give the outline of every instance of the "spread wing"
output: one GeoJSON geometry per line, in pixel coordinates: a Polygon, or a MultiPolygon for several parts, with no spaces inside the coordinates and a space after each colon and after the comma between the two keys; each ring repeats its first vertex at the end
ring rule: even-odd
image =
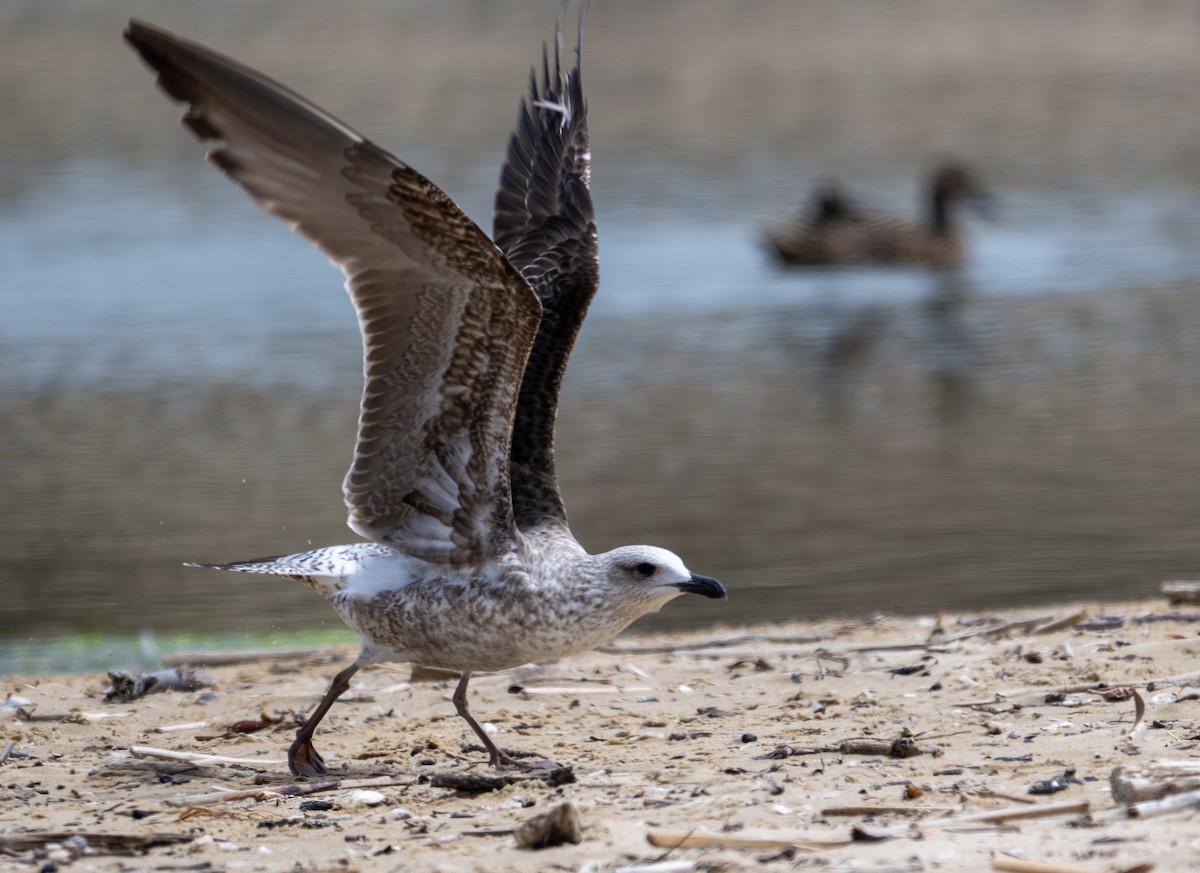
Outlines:
{"type": "Polygon", "coordinates": [[[581,84],[581,50],[586,1],[580,7],[577,59],[573,69],[564,73],[559,62],[559,28],[556,32],[553,71],[544,48],[541,81],[532,71],[529,97],[522,102],[503,166],[494,209],[494,240],[536,292],[543,306],[543,316],[521,385],[511,449],[511,481],[516,524],[523,529],[547,522],[567,522],[558,487],[554,459],[554,428],[560,388],[569,354],[600,280],[595,217],[589,190],[590,156],[586,106],[581,84]]]}
{"type": "Polygon", "coordinates": [[[260,74],[210,50],[134,20],[124,37],[157,73],[159,86],[170,96],[189,105],[181,120],[201,139],[219,141],[207,155],[261,206],[312,242],[344,272],[363,335],[365,380],[354,459],[343,486],[351,527],[364,536],[431,560],[463,564],[498,553],[520,539],[512,518],[508,473],[509,444],[519,382],[540,318],[540,305],[525,281],[481,231],[441,190],[415,171],[312,104],[260,74]]]}

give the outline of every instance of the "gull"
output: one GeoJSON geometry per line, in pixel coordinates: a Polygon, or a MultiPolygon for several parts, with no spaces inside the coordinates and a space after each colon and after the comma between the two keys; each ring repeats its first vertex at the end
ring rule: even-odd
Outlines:
{"type": "Polygon", "coordinates": [[[595,216],[589,190],[590,149],[580,70],[586,2],[581,4],[575,65],[565,73],[559,59],[560,26],[556,26],[553,68],[543,45],[540,82],[535,68],[508,145],[495,202],[493,242],[441,189],[403,162],[301,96],[230,58],[142,21],[131,20],[124,34],[168,96],[187,105],[181,121],[201,140],[214,142],[206,156],[258,203],[316,246],[343,272],[363,336],[364,381],[353,460],[342,486],[350,527],[367,541],[265,559],[193,566],[287,576],[322,594],[363,641],[357,658],[334,677],[327,692],[298,729],[287,758],[293,774],[315,777],[329,770],[312,743],[316,727],[359,669],[378,662],[405,662],[460,672],[452,704],[478,737],[495,769],[558,766],[549,761],[523,762],[496,745],[469,711],[465,692],[471,675],[575,654],[606,643],[638,618],[686,592],[724,600],[722,583],[690,571],[675,553],[642,544],[589,555],[570,532],[555,468],[555,420],[565,365],[599,281],[595,216]]]}

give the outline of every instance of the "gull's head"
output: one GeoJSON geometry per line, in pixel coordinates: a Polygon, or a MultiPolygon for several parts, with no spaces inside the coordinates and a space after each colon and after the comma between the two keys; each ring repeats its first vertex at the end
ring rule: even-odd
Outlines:
{"type": "Polygon", "coordinates": [[[691,573],[678,556],[668,550],[651,546],[638,545],[622,547],[596,556],[615,607],[625,606],[634,608],[641,612],[655,611],[672,598],[684,593],[693,593],[716,599],[725,599],[727,595],[724,586],[716,579],[691,573]]]}

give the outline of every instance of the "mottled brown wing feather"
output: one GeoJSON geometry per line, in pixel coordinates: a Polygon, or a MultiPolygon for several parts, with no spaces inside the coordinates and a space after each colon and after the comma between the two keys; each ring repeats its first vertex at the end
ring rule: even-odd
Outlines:
{"type": "Polygon", "coordinates": [[[540,306],[532,290],[484,234],[441,190],[415,171],[317,107],[260,74],[203,47],[134,20],[124,36],[154,70],[165,93],[189,105],[182,121],[203,140],[218,140],[207,156],[265,208],[313,243],[344,272],[363,335],[365,380],[354,460],[343,485],[350,526],[369,539],[390,543],[420,557],[451,563],[472,562],[510,548],[519,537],[512,518],[508,474],[509,445],[519,383],[540,319],[540,306]]]}
{"type": "Polygon", "coordinates": [[[577,61],[571,70],[564,73],[559,62],[559,31],[556,27],[553,73],[544,48],[541,79],[531,70],[530,96],[522,102],[501,173],[494,211],[494,239],[511,263],[515,265],[536,292],[543,306],[543,317],[522,382],[513,433],[511,475],[514,511],[517,524],[522,530],[548,522],[566,524],[566,516],[558,488],[554,458],[554,429],[560,389],[568,358],[600,279],[595,216],[589,190],[590,156],[586,105],[582,90],[580,59],[586,3],[580,9],[577,61]]]}

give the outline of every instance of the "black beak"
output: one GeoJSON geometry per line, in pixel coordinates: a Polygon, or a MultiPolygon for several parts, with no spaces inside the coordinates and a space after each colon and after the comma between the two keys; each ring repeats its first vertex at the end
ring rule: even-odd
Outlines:
{"type": "Polygon", "coordinates": [[[677,587],[683,592],[698,594],[710,598],[723,600],[727,598],[727,592],[723,585],[716,579],[692,573],[691,577],[687,582],[679,583],[677,587]]]}

